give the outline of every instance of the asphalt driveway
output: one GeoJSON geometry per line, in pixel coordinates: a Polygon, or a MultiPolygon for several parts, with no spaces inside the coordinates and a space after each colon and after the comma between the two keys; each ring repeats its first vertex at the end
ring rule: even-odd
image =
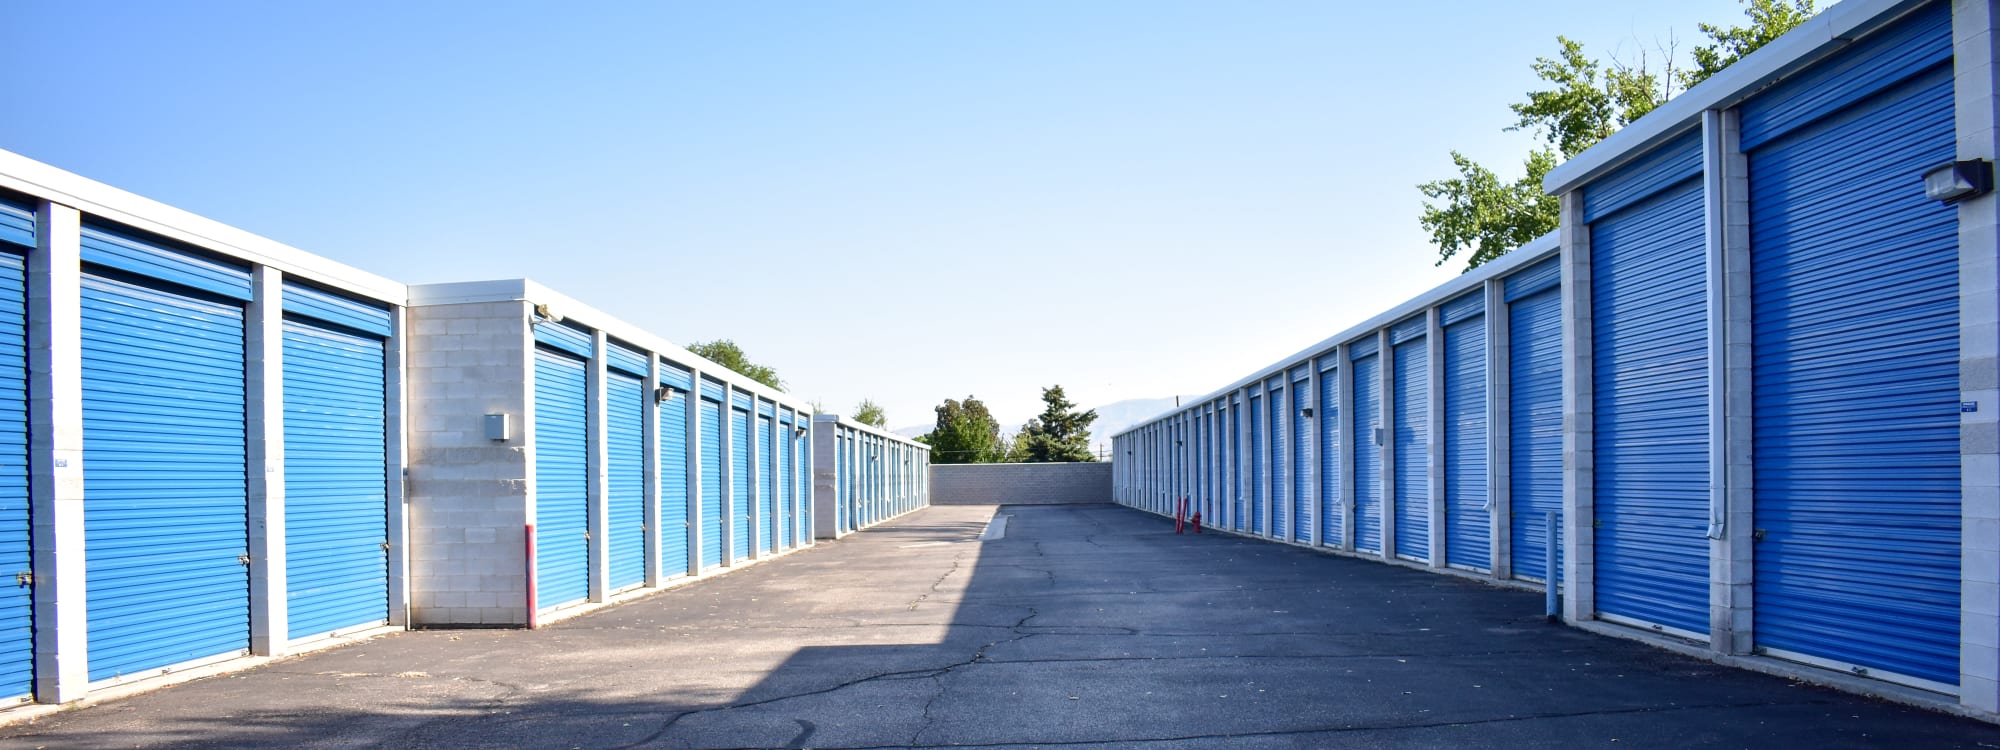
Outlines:
{"type": "Polygon", "coordinates": [[[791,556],[533,631],[426,631],[402,634],[0,728],[6,747],[537,748],[851,748],[916,746],[1257,748],[1398,747],[2000,747],[1999,727],[1731,669],[1542,621],[1540,594],[1222,535],[1175,536],[1169,522],[1114,505],[1004,507],[1005,538],[981,541],[995,507],[938,507],[791,556]]]}

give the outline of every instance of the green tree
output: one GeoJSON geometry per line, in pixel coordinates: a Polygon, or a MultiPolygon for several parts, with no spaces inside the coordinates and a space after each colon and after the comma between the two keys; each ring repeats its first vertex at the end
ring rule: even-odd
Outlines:
{"type": "Polygon", "coordinates": [[[1710,37],[1712,43],[1690,50],[1694,66],[1681,74],[1684,89],[1700,83],[1743,57],[1810,19],[1817,13],[1814,0],[1744,0],[1744,12],[1751,22],[1748,26],[1724,28],[1706,23],[1698,24],[1700,31],[1710,37]]]}
{"type": "Polygon", "coordinates": [[[886,428],[886,416],[882,407],[870,399],[864,398],[855,408],[854,419],[859,422],[879,428],[886,428]]]}
{"type": "Polygon", "coordinates": [[[969,396],[963,401],[948,400],[936,408],[936,424],[931,432],[917,439],[932,447],[933,463],[946,464],[989,463],[1004,461],[1008,456],[1007,446],[1002,442],[999,423],[992,416],[985,405],[974,397],[969,396]]]}
{"type": "Polygon", "coordinates": [[[1579,42],[1559,36],[1557,56],[1537,58],[1530,67],[1547,88],[1526,93],[1526,101],[1509,105],[1517,120],[1508,130],[1529,130],[1542,142],[1524,159],[1521,177],[1508,179],[1454,150],[1451,155],[1459,176],[1418,185],[1425,198],[1419,220],[1438,250],[1437,266],[1465,254],[1468,272],[1558,227],[1559,200],[1542,192],[1542,179],[1557,166],[1655,109],[1674,95],[1674,85],[1692,86],[1813,16],[1813,0],[1745,0],[1750,26],[1725,29],[1704,23],[1698,26],[1713,42],[1692,51],[1695,68],[1675,73],[1671,46],[1663,50],[1664,69],[1655,73],[1644,53],[1634,65],[1614,60],[1608,65],[1588,56],[1579,42]]]}
{"type": "Polygon", "coordinates": [[[783,382],[772,368],[751,362],[739,346],[729,339],[719,339],[713,341],[696,343],[686,346],[689,351],[780,391],[784,391],[783,382]]]}
{"type": "Polygon", "coordinates": [[[1026,423],[1017,435],[1010,457],[1022,462],[1092,462],[1096,459],[1089,447],[1089,426],[1098,418],[1094,410],[1075,412],[1075,405],[1067,399],[1061,386],[1055,385],[1043,389],[1044,412],[1026,423]]]}

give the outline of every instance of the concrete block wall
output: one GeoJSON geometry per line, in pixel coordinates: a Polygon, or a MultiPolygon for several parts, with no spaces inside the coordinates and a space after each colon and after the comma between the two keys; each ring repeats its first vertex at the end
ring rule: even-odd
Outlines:
{"type": "Polygon", "coordinates": [[[416,625],[525,625],[530,622],[527,601],[526,526],[532,517],[531,435],[526,422],[532,410],[531,373],[533,350],[529,302],[509,301],[418,306],[409,309],[409,351],[406,377],[412,405],[409,417],[410,467],[408,481],[413,539],[411,620],[416,625]],[[488,414],[507,414],[511,433],[505,442],[486,439],[483,418],[488,414]]]}
{"type": "Polygon", "coordinates": [[[1113,499],[1113,464],[1109,462],[1093,463],[950,464],[930,466],[933,503],[941,505],[985,504],[1037,505],[1083,503],[1110,503],[1113,499]]]}

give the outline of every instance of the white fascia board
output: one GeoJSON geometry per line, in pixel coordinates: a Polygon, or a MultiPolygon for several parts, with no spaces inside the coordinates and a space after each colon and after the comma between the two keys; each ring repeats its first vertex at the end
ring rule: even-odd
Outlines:
{"type": "Polygon", "coordinates": [[[1199,409],[1202,405],[1226,398],[1230,393],[1301,365],[1308,365],[1321,356],[1333,353],[1339,345],[1374,335],[1376,331],[1465,293],[1480,289],[1486,280],[1504,276],[1555,255],[1559,251],[1558,232],[1552,231],[1496,259],[1465,273],[1403,303],[1261,369],[1222,388],[1191,400],[1112,436],[1118,438],[1181,413],[1199,409]]]}
{"type": "Polygon", "coordinates": [[[837,414],[822,413],[813,415],[814,422],[831,422],[843,427],[849,428],[929,452],[931,448],[927,445],[910,438],[850,419],[837,414]]]}
{"type": "Polygon", "coordinates": [[[642,349],[681,365],[700,370],[703,377],[726,383],[738,390],[809,415],[813,413],[812,407],[799,397],[785,394],[693,353],[678,345],[529,279],[512,279],[415,285],[409,287],[408,298],[410,307],[491,302],[522,301],[548,306],[551,312],[576,323],[600,331],[625,344],[642,349]]]}
{"type": "Polygon", "coordinates": [[[0,188],[77,209],[85,214],[258,265],[266,266],[343,292],[394,305],[405,305],[408,296],[406,285],[160,202],[0,149],[0,188]]]}
{"type": "Polygon", "coordinates": [[[1703,111],[1733,106],[1839,48],[1922,5],[1924,0],[1844,0],[1821,11],[1812,19],[1752,53],[1555,168],[1544,178],[1543,187],[1547,194],[1559,194],[1570,191],[1700,124],[1703,111]]]}

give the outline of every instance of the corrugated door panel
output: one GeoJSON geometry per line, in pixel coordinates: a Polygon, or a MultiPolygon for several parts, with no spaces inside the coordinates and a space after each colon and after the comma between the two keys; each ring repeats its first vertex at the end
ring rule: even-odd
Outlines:
{"type": "Polygon", "coordinates": [[[1342,538],[1342,507],[1340,458],[1342,450],[1340,427],[1339,373],[1331,358],[1322,358],[1320,362],[1319,390],[1316,414],[1319,427],[1319,479],[1322,499],[1321,516],[1321,544],[1329,546],[1340,546],[1342,538]]]}
{"type": "Polygon", "coordinates": [[[1510,302],[1509,315],[1510,482],[1511,514],[1509,531],[1512,569],[1515,577],[1546,581],[1546,512],[1562,510],[1562,472],[1561,301],[1558,287],[1544,286],[1542,290],[1510,302]]]}
{"type": "Polygon", "coordinates": [[[533,333],[536,343],[577,357],[587,359],[594,355],[594,336],[591,332],[577,328],[567,324],[545,321],[538,321],[533,326],[533,333]]]}
{"type": "Polygon", "coordinates": [[[1444,328],[1444,414],[1439,423],[1444,432],[1446,561],[1449,565],[1483,571],[1491,570],[1489,492],[1488,482],[1487,345],[1486,321],[1482,313],[1456,316],[1452,324],[1444,328]]]}
{"type": "Polygon", "coordinates": [[[1399,558],[1428,562],[1430,529],[1428,431],[1429,425],[1428,345],[1424,337],[1415,336],[1393,347],[1394,365],[1395,478],[1396,553],[1399,558]]]}
{"type": "Polygon", "coordinates": [[[701,542],[701,566],[704,570],[721,564],[724,541],[723,520],[725,516],[721,462],[722,442],[722,406],[719,400],[709,400],[705,395],[699,403],[698,427],[700,431],[698,448],[700,464],[701,506],[700,526],[701,542]]]}
{"type": "Polygon", "coordinates": [[[12,243],[25,248],[32,248],[36,246],[36,225],[35,212],[33,208],[0,199],[0,242],[12,243]]]}
{"type": "Polygon", "coordinates": [[[248,553],[243,311],[239,305],[172,293],[87,273],[81,279],[81,327],[85,492],[84,526],[89,678],[94,681],[154,670],[190,660],[248,651],[248,567],[238,558],[248,553]]]}
{"type": "Polygon", "coordinates": [[[674,394],[672,398],[659,405],[658,427],[659,500],[661,526],[656,537],[660,546],[664,574],[669,578],[688,573],[688,551],[692,529],[688,512],[687,413],[689,398],[685,392],[674,394]]]}
{"type": "Polygon", "coordinates": [[[536,604],[543,611],[587,600],[589,592],[589,525],[587,411],[587,362],[540,346],[536,350],[534,425],[536,556],[536,604]]]}
{"type": "MultiPolygon", "coordinates": [[[[1292,501],[1297,541],[1311,542],[1316,518],[1313,492],[1316,472],[1310,462],[1310,451],[1313,434],[1311,427],[1313,420],[1306,417],[1302,410],[1311,406],[1311,380],[1295,379],[1290,390],[1294,400],[1290,407],[1291,420],[1290,449],[1293,473],[1292,501]]],[[[1296,372],[1303,375],[1303,369],[1296,372]]]]}
{"type": "Polygon", "coordinates": [[[1288,390],[1275,382],[1267,390],[1267,451],[1271,468],[1272,518],[1271,536],[1283,539],[1290,539],[1290,516],[1288,484],[1288,436],[1284,430],[1288,422],[1285,415],[1288,390]]]}
{"type": "Polygon", "coordinates": [[[1263,413],[1263,397],[1252,395],[1249,400],[1249,433],[1248,456],[1250,460],[1248,475],[1251,485],[1249,514],[1251,532],[1259,534],[1269,534],[1263,507],[1266,496],[1263,479],[1264,448],[1267,441],[1263,435],[1266,418],[1263,413]]]}
{"type": "Polygon", "coordinates": [[[705,399],[713,400],[719,403],[725,398],[725,390],[722,383],[703,376],[700,386],[700,396],[705,399]]]}
{"type": "Polygon", "coordinates": [[[1699,176],[1702,170],[1701,135],[1699,126],[1688,132],[1639,156],[1613,172],[1590,183],[1583,192],[1583,220],[1588,223],[1594,223],[1614,212],[1619,212],[1635,203],[1647,200],[1671,189],[1678,191],[1680,184],[1699,176]]]}
{"type": "Polygon", "coordinates": [[[377,303],[359,301],[337,294],[287,280],[283,285],[282,308],[287,316],[299,316],[333,324],[358,332],[370,334],[378,338],[387,338],[391,333],[391,316],[386,307],[377,303]]]}
{"type": "Polygon", "coordinates": [[[1959,682],[1960,601],[1959,320],[1956,209],[1925,199],[1915,175],[1955,157],[1951,69],[1945,66],[1750,154],[1754,293],[1754,435],[1757,544],[1755,630],[1759,647],[1839,662],[1948,687],[1959,682]]]}
{"type": "Polygon", "coordinates": [[[1690,180],[1600,219],[1591,226],[1594,393],[1595,602],[1599,612],[1699,635],[1707,634],[1709,618],[1709,543],[1707,537],[1709,477],[1705,232],[1702,181],[1690,180]]]}
{"type": "Polygon", "coordinates": [[[1560,284],[1560,272],[1559,257],[1552,256],[1547,259],[1536,263],[1506,278],[1504,282],[1504,301],[1511,304],[1534,294],[1556,287],[1560,284]]]}
{"type": "Polygon", "coordinates": [[[621,371],[643,378],[647,371],[648,360],[645,354],[636,351],[614,342],[607,348],[606,355],[607,368],[621,371]]]}
{"type": "Polygon", "coordinates": [[[690,379],[692,375],[690,370],[669,361],[660,360],[659,379],[661,384],[670,386],[683,392],[676,396],[685,395],[693,387],[690,379]]]}
{"type": "MultiPolygon", "coordinates": [[[[28,446],[25,267],[23,257],[13,252],[0,252],[0,571],[32,571],[31,519],[27,464],[28,446]]],[[[0,587],[0,699],[27,695],[32,692],[33,664],[33,589],[29,586],[0,587]]],[[[10,206],[0,203],[0,225],[4,225],[10,206]]],[[[0,227],[0,239],[5,239],[8,230],[0,227]]]]}
{"type": "Polygon", "coordinates": [[[84,263],[125,272],[236,300],[248,301],[252,296],[248,267],[185,250],[171,243],[134,230],[87,224],[80,229],[80,258],[84,263]]]}
{"type": "Polygon", "coordinates": [[[644,419],[648,401],[643,379],[613,370],[606,373],[607,524],[610,589],[615,590],[641,585],[645,582],[645,560],[649,535],[645,525],[645,470],[644,419]]]}
{"type": "Polygon", "coordinates": [[[1352,397],[1354,406],[1352,417],[1355,440],[1352,453],[1355,487],[1355,545],[1359,551],[1378,552],[1382,550],[1383,516],[1381,439],[1382,441],[1380,359],[1378,354],[1371,353],[1353,361],[1352,397]]]}
{"type": "Polygon", "coordinates": [[[288,637],[298,639],[362,625],[383,623],[388,620],[386,413],[385,345],[381,339],[296,320],[283,323],[284,507],[288,637]]]}
{"type": "Polygon", "coordinates": [[[1748,152],[1839,110],[1846,109],[1877,92],[1934,69],[1953,58],[1950,3],[1930,3],[1881,30],[1854,41],[1835,58],[1812,65],[1749,100],[1741,107],[1740,146],[1748,152]]]}
{"type": "Polygon", "coordinates": [[[796,545],[795,525],[796,487],[794,480],[793,421],[790,412],[783,412],[781,416],[778,439],[777,467],[778,511],[775,516],[778,526],[777,537],[779,550],[789,550],[796,545]]]}
{"type": "Polygon", "coordinates": [[[769,552],[773,546],[772,542],[776,529],[773,522],[775,518],[777,505],[775,498],[775,462],[772,447],[774,436],[774,426],[770,417],[760,415],[757,419],[757,475],[758,507],[756,515],[756,548],[759,553],[769,552]]]}
{"type": "Polygon", "coordinates": [[[748,559],[753,538],[750,494],[752,471],[749,455],[750,423],[751,416],[746,409],[731,408],[730,419],[731,461],[732,470],[730,503],[731,507],[732,541],[730,554],[732,561],[748,559]]]}

